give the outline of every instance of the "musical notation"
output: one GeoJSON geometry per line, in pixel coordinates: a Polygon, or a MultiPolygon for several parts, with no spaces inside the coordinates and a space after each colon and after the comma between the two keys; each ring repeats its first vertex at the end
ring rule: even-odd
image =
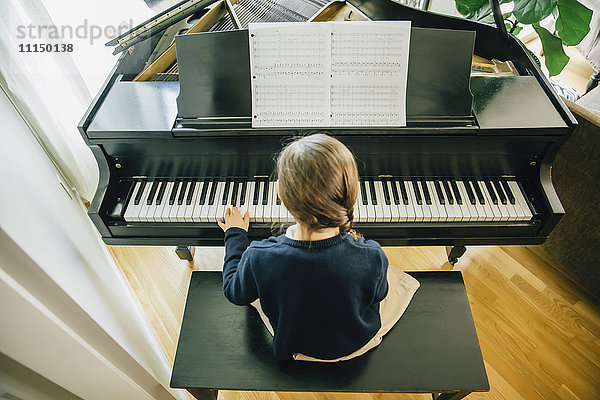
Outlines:
{"type": "Polygon", "coordinates": [[[310,127],[349,126],[404,126],[406,122],[405,102],[410,32],[410,21],[379,21],[372,22],[287,23],[255,24],[249,25],[252,86],[253,127],[283,127],[287,126],[310,127]]]}

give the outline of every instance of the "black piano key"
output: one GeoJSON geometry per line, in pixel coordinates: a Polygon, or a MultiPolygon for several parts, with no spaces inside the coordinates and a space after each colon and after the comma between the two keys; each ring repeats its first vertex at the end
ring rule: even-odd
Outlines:
{"type": "Polygon", "coordinates": [[[274,190],[277,190],[276,197],[276,205],[281,205],[281,200],[279,196],[278,188],[278,184],[277,183],[277,188],[274,188],[274,190]]]}
{"type": "Polygon", "coordinates": [[[240,201],[240,206],[246,205],[245,204],[245,200],[247,188],[247,180],[246,182],[245,180],[241,182],[241,186],[240,201]]]}
{"type": "Polygon", "coordinates": [[[391,200],[388,185],[388,181],[384,179],[385,180],[382,180],[383,189],[384,199],[386,205],[391,205],[391,200]]]}
{"type": "Polygon", "coordinates": [[[253,197],[253,205],[258,205],[260,193],[260,186],[261,182],[260,180],[256,180],[255,183],[253,197]]]}
{"type": "Polygon", "coordinates": [[[432,201],[431,196],[428,189],[426,181],[424,179],[420,181],[423,194],[427,205],[432,205],[432,201]]]}
{"type": "Polygon", "coordinates": [[[502,188],[499,180],[494,180],[493,182],[494,186],[502,204],[505,205],[507,204],[507,198],[502,188]]]}
{"type": "Polygon", "coordinates": [[[505,180],[501,180],[502,186],[510,203],[513,205],[517,204],[516,203],[516,200],[508,184],[505,180]]]}
{"type": "Polygon", "coordinates": [[[396,185],[396,183],[394,180],[390,180],[389,182],[391,187],[392,192],[392,196],[394,200],[394,204],[397,205],[401,204],[400,203],[400,201],[396,185]]]}
{"type": "Polygon", "coordinates": [[[269,180],[267,179],[266,178],[263,182],[264,189],[263,194],[262,201],[262,205],[268,205],[269,191],[269,180]]]}
{"type": "Polygon", "coordinates": [[[202,205],[204,205],[206,202],[207,195],[210,184],[211,186],[211,182],[209,179],[205,179],[203,185],[200,195],[199,203],[197,204],[202,205]]]}
{"type": "Polygon", "coordinates": [[[188,191],[186,198],[186,205],[191,205],[193,199],[193,195],[196,183],[196,181],[191,181],[189,186],[188,191]]]}
{"type": "Polygon", "coordinates": [[[226,180],[225,182],[224,189],[221,201],[222,206],[223,205],[227,205],[228,203],[230,190],[231,186],[231,182],[230,180],[226,180]]]}
{"type": "Polygon", "coordinates": [[[377,198],[374,183],[372,179],[370,179],[367,181],[367,185],[368,185],[371,197],[371,205],[377,205],[377,198]]]}
{"type": "Polygon", "coordinates": [[[360,180],[361,191],[362,203],[363,205],[367,205],[368,204],[367,193],[364,180],[360,180]]]}
{"type": "Polygon", "coordinates": [[[238,198],[239,188],[240,182],[236,180],[232,182],[232,189],[231,202],[232,206],[238,206],[238,201],[237,196],[238,198]]]}
{"type": "Polygon", "coordinates": [[[453,193],[456,200],[456,202],[458,205],[462,205],[463,204],[462,197],[460,193],[457,185],[455,180],[451,180],[450,182],[453,193]]]}
{"type": "Polygon", "coordinates": [[[408,205],[409,204],[408,195],[404,182],[402,179],[399,179],[398,182],[400,187],[402,199],[404,205],[408,205]]]}
{"type": "Polygon", "coordinates": [[[170,194],[169,201],[169,205],[173,205],[175,201],[177,194],[179,186],[181,182],[176,180],[174,183],[172,190],[170,194]]]}
{"type": "Polygon", "coordinates": [[[448,181],[444,180],[443,183],[443,185],[447,200],[449,205],[453,205],[454,203],[454,198],[451,191],[448,181]]]}
{"type": "Polygon", "coordinates": [[[166,188],[167,182],[165,181],[161,181],[160,184],[158,191],[158,192],[155,203],[156,205],[160,205],[162,202],[166,188]]]}
{"type": "Polygon", "coordinates": [[[140,202],[142,197],[143,192],[147,183],[145,182],[147,181],[142,181],[135,196],[134,201],[134,205],[139,205],[140,202]]]}
{"type": "Polygon", "coordinates": [[[476,180],[472,180],[471,182],[476,194],[478,200],[480,205],[484,205],[485,203],[485,198],[481,190],[477,181],[476,180]]]}
{"type": "Polygon", "coordinates": [[[147,205],[151,205],[153,202],[159,185],[159,181],[157,180],[155,180],[152,184],[146,203],[147,205]]]}
{"type": "Polygon", "coordinates": [[[412,180],[412,184],[414,195],[415,193],[415,198],[418,205],[422,205],[422,197],[418,186],[418,182],[416,180],[412,180]]]}
{"type": "Polygon", "coordinates": [[[463,180],[463,183],[466,191],[469,198],[469,200],[472,205],[476,205],[476,199],[470,184],[468,180],[463,180]]]}
{"type": "Polygon", "coordinates": [[[484,180],[485,187],[486,187],[492,201],[494,205],[497,205],[498,203],[498,199],[492,186],[490,182],[491,181],[486,180],[485,182],[484,180]]]}
{"type": "Polygon", "coordinates": [[[208,205],[214,205],[216,195],[217,185],[218,187],[218,182],[215,178],[215,180],[213,180],[208,198],[208,205]]]}
{"type": "Polygon", "coordinates": [[[189,182],[187,181],[183,181],[181,187],[180,192],[179,190],[179,195],[177,199],[177,205],[182,205],[185,197],[187,187],[189,182]]]}
{"type": "Polygon", "coordinates": [[[439,180],[435,180],[434,183],[434,184],[439,201],[441,205],[445,205],[445,198],[443,194],[443,189],[442,191],[441,185],[439,180]]]}

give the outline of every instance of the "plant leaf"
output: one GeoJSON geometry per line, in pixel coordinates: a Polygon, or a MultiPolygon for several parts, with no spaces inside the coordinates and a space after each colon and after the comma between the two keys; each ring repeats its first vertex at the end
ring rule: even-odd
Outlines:
{"type": "Polygon", "coordinates": [[[539,22],[550,14],[557,5],[557,0],[514,0],[514,6],[513,13],[516,17],[518,21],[524,24],[533,24],[539,22]]]}
{"type": "Polygon", "coordinates": [[[593,12],[576,0],[558,0],[557,8],[558,6],[559,15],[555,24],[555,29],[556,33],[563,41],[566,45],[571,46],[579,44],[583,38],[587,35],[590,30],[590,23],[593,12]]]}
{"type": "Polygon", "coordinates": [[[569,57],[565,53],[563,48],[561,39],[553,35],[546,29],[537,24],[533,24],[534,28],[541,40],[545,58],[545,64],[549,72],[550,76],[558,75],[563,69],[569,61],[569,57]]]}
{"type": "Polygon", "coordinates": [[[459,13],[467,18],[472,19],[475,14],[483,7],[487,5],[489,7],[489,0],[455,0],[456,7],[459,13]]]}

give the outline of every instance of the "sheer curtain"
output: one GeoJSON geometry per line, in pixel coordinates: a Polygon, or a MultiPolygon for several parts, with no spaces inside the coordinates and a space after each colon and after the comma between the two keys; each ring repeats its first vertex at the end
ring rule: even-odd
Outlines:
{"type": "MultiPolygon", "coordinates": [[[[22,116],[67,183],[85,200],[91,200],[96,188],[98,177],[96,162],[77,130],[77,125],[117,58],[103,45],[119,28],[124,29],[150,16],[150,11],[142,0],[96,2],[89,0],[70,2],[58,0],[1,0],[0,5],[0,85],[22,116]],[[51,45],[51,52],[39,52],[40,45],[51,45]],[[73,45],[72,51],[63,51],[63,45],[73,45]]],[[[9,131],[1,135],[10,135],[9,131]]]]}

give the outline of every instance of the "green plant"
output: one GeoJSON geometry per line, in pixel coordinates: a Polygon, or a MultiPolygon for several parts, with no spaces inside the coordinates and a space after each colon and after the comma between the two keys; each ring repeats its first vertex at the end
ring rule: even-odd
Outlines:
{"type": "MultiPolygon", "coordinates": [[[[523,25],[532,25],[541,41],[545,58],[545,64],[551,76],[558,75],[568,63],[569,59],[564,50],[563,45],[574,46],[580,43],[590,30],[590,23],[593,12],[576,0],[517,0],[511,1],[499,0],[500,4],[514,3],[512,11],[502,14],[505,20],[507,31],[515,35],[521,31],[523,25]],[[549,31],[540,25],[540,21],[552,14],[555,20],[554,32],[549,31]]],[[[455,0],[457,10],[467,18],[489,23],[494,23],[491,6],[488,0],[455,0]]]]}

